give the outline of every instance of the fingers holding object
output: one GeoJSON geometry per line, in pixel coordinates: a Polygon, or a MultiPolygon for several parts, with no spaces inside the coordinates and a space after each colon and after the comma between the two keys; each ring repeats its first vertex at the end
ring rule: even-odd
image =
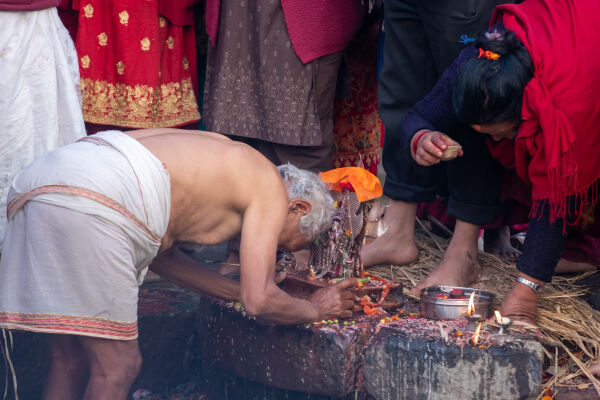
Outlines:
{"type": "Polygon", "coordinates": [[[423,166],[429,166],[434,165],[440,162],[442,160],[441,159],[430,154],[425,152],[425,151],[421,149],[417,152],[415,161],[419,164],[423,166]]]}

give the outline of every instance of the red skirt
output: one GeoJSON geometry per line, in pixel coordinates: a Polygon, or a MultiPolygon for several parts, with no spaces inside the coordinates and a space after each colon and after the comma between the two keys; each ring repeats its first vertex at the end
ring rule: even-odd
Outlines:
{"type": "Polygon", "coordinates": [[[193,26],[175,25],[159,14],[159,0],[134,1],[85,0],[80,3],[76,42],[81,76],[83,118],[89,123],[136,128],[169,127],[180,126],[200,119],[195,93],[196,71],[195,39],[193,26]]]}

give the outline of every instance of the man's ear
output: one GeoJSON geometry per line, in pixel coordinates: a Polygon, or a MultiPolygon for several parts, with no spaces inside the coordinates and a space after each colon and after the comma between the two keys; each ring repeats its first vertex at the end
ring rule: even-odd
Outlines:
{"type": "Polygon", "coordinates": [[[312,205],[307,201],[303,199],[292,199],[289,203],[288,207],[289,211],[295,213],[299,213],[303,215],[305,215],[309,214],[312,208],[312,205]]]}

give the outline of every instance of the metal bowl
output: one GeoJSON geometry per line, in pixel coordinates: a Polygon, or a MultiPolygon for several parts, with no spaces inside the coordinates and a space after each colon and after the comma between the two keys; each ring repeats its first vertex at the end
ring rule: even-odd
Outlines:
{"type": "Polygon", "coordinates": [[[474,301],[476,314],[480,314],[485,320],[491,316],[492,308],[495,298],[495,294],[483,290],[471,288],[446,286],[434,286],[422,289],[420,297],[421,300],[420,309],[422,315],[427,318],[437,320],[455,320],[464,318],[468,308],[469,298],[473,292],[475,292],[474,301]],[[462,290],[465,298],[461,299],[450,298],[450,292],[455,289],[462,290]],[[438,295],[445,295],[449,298],[439,298],[438,295]]]}

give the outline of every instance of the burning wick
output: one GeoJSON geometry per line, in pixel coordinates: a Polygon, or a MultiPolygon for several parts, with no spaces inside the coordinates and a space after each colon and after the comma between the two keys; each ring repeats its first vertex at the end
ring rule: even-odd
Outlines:
{"type": "Polygon", "coordinates": [[[482,322],[479,322],[479,323],[471,339],[473,346],[477,345],[479,339],[480,329],[481,331],[482,322]]]}
{"type": "Polygon", "coordinates": [[[511,319],[507,317],[502,317],[499,311],[497,310],[496,309],[495,314],[497,323],[500,325],[499,334],[501,335],[505,334],[505,330],[511,323],[511,319]]]}
{"type": "Polygon", "coordinates": [[[466,329],[467,331],[472,332],[475,330],[476,323],[484,320],[481,314],[476,314],[475,311],[474,298],[475,292],[472,292],[470,297],[468,306],[467,313],[465,317],[468,321],[466,329]]]}
{"type": "Polygon", "coordinates": [[[470,296],[468,305],[467,314],[469,316],[473,316],[473,315],[475,311],[474,298],[475,292],[473,291],[470,296]]]}

